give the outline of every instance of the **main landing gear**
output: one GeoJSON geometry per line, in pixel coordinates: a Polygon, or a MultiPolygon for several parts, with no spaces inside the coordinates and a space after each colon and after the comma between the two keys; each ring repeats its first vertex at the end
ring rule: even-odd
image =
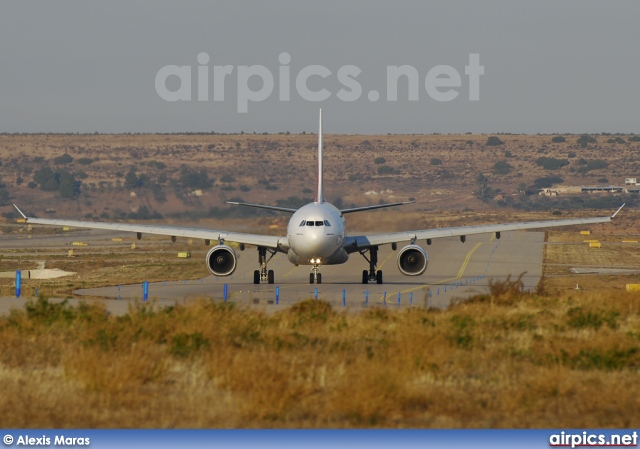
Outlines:
{"type": "Polygon", "coordinates": [[[259,284],[262,282],[266,282],[269,284],[274,284],[275,280],[274,271],[272,270],[268,270],[267,267],[268,262],[273,258],[277,251],[275,249],[271,249],[263,247],[258,247],[260,269],[254,271],[254,284],[259,284]],[[271,254],[267,260],[267,253],[271,254]]]}
{"type": "Polygon", "coordinates": [[[376,271],[378,260],[378,246],[373,246],[368,249],[359,251],[360,254],[368,261],[370,266],[369,270],[363,270],[362,275],[362,284],[367,284],[374,281],[378,284],[383,284],[383,274],[381,270],[376,271]],[[369,257],[365,256],[368,251],[369,253],[369,257]]]}

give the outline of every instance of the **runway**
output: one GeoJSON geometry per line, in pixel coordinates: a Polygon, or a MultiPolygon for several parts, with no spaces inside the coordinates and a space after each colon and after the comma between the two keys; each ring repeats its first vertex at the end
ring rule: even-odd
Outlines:
{"type": "MultiPolygon", "coordinates": [[[[309,284],[310,266],[292,266],[283,254],[278,254],[269,262],[269,269],[275,270],[275,284],[252,284],[253,272],[257,267],[257,251],[249,246],[244,252],[239,252],[238,268],[232,276],[226,278],[211,276],[196,280],[149,283],[149,300],[156,300],[162,303],[204,298],[223,299],[224,285],[228,286],[227,300],[246,305],[261,305],[270,307],[287,306],[303,299],[316,298],[326,300],[338,307],[344,305],[349,308],[407,306],[445,307],[455,300],[486,292],[489,279],[505,279],[509,274],[513,279],[522,273],[525,290],[534,290],[541,278],[544,240],[544,232],[513,231],[504,233],[499,241],[491,234],[468,236],[464,244],[457,238],[434,239],[432,245],[421,244],[429,254],[429,267],[424,275],[413,277],[403,276],[398,270],[396,260],[397,255],[388,244],[380,248],[378,268],[384,272],[384,284],[361,284],[362,270],[368,268],[368,263],[358,254],[352,254],[347,264],[322,267],[323,284],[309,284]]],[[[142,300],[142,284],[76,290],[74,294],[109,298],[121,303],[127,300],[142,300]]]]}

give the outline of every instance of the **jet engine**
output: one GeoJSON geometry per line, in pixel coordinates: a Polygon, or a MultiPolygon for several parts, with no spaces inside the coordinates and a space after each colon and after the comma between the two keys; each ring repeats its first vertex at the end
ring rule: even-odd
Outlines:
{"type": "Polygon", "coordinates": [[[235,252],[231,247],[224,245],[217,245],[210,249],[206,256],[206,263],[207,267],[212,274],[219,276],[227,276],[233,274],[237,266],[237,257],[235,252]]]}
{"type": "Polygon", "coordinates": [[[421,247],[417,245],[408,245],[403,248],[400,251],[397,258],[398,268],[402,274],[410,276],[415,276],[423,274],[426,271],[428,263],[428,256],[425,250],[421,247]]]}

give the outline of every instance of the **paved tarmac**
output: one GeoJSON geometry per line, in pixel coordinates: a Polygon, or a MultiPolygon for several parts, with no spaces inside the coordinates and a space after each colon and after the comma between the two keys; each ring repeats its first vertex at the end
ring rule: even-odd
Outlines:
{"type": "MultiPolygon", "coordinates": [[[[238,270],[231,276],[226,278],[211,276],[198,280],[149,283],[149,299],[161,302],[182,302],[197,298],[223,299],[224,285],[228,285],[228,300],[243,304],[276,307],[276,293],[278,289],[277,306],[290,305],[303,299],[314,298],[324,299],[339,307],[345,302],[348,308],[406,306],[446,307],[454,300],[486,292],[489,279],[504,279],[509,275],[513,278],[526,272],[522,279],[526,290],[534,290],[541,278],[544,232],[513,231],[504,233],[499,241],[491,234],[469,236],[464,244],[457,238],[434,239],[432,246],[422,245],[429,254],[429,266],[425,274],[415,277],[404,276],[397,269],[396,254],[389,245],[380,248],[379,267],[384,272],[384,284],[361,284],[362,270],[368,268],[368,263],[358,254],[352,254],[347,264],[322,267],[323,284],[309,284],[310,266],[292,266],[283,254],[277,254],[268,265],[275,271],[275,284],[253,285],[253,272],[257,267],[257,251],[249,246],[244,252],[239,252],[238,270]]],[[[75,294],[111,298],[115,303],[142,299],[143,290],[141,284],[76,290],[75,294]]]]}
{"type": "MultiPolygon", "coordinates": [[[[228,285],[228,301],[271,310],[313,297],[326,300],[340,308],[345,303],[347,308],[357,310],[366,307],[399,307],[415,306],[446,307],[453,301],[486,292],[489,279],[505,279],[509,274],[513,278],[526,272],[522,279],[526,290],[535,289],[541,277],[544,239],[544,232],[513,231],[504,233],[499,241],[491,234],[468,236],[464,244],[457,238],[434,239],[432,245],[421,244],[429,254],[429,265],[425,274],[415,277],[403,276],[397,269],[396,254],[389,245],[381,247],[379,254],[379,268],[384,272],[384,284],[361,284],[362,270],[368,268],[368,263],[358,254],[352,254],[347,264],[322,267],[323,284],[309,285],[310,266],[292,266],[283,254],[278,254],[269,262],[269,268],[275,271],[275,284],[253,285],[253,270],[257,268],[257,251],[250,246],[243,252],[238,251],[239,258],[238,267],[234,275],[226,278],[211,276],[198,280],[160,282],[149,284],[149,300],[161,305],[189,302],[197,298],[210,298],[223,301],[224,285],[228,285]],[[276,302],[276,288],[279,296],[276,302]]],[[[117,235],[110,231],[87,231],[87,232],[25,238],[0,239],[0,252],[11,252],[12,248],[31,249],[40,257],[47,257],[38,251],[38,247],[50,255],[58,248],[70,248],[70,242],[79,240],[90,243],[97,251],[116,245],[111,239],[117,235]]],[[[142,300],[143,292],[140,284],[78,290],[74,293],[80,296],[100,297],[110,312],[116,314],[126,314],[130,303],[142,300]]],[[[7,313],[12,307],[21,307],[26,299],[0,298],[0,313],[7,313]]],[[[78,300],[74,299],[69,302],[75,305],[78,300]]]]}

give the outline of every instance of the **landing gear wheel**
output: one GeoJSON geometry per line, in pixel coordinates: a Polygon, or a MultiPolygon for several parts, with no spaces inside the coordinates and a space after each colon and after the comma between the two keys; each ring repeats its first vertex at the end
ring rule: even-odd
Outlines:
{"type": "Polygon", "coordinates": [[[314,284],[314,274],[312,273],[310,273],[310,284],[314,284]]]}
{"type": "Polygon", "coordinates": [[[369,270],[363,270],[362,280],[362,284],[367,284],[375,281],[379,284],[382,284],[382,271],[376,271],[376,267],[378,262],[378,246],[373,246],[367,249],[359,251],[361,255],[365,258],[369,264],[369,270]],[[365,254],[368,252],[369,253],[369,257],[365,254]]]}
{"type": "Polygon", "coordinates": [[[274,284],[274,274],[273,270],[267,270],[267,265],[270,260],[276,255],[277,250],[263,247],[258,247],[259,263],[261,269],[254,271],[254,284],[259,284],[262,282],[266,282],[269,284],[274,284]],[[267,258],[267,254],[271,255],[267,258]]]}
{"type": "Polygon", "coordinates": [[[321,273],[318,273],[317,276],[317,284],[321,284],[322,282],[322,277],[321,273]]]}

